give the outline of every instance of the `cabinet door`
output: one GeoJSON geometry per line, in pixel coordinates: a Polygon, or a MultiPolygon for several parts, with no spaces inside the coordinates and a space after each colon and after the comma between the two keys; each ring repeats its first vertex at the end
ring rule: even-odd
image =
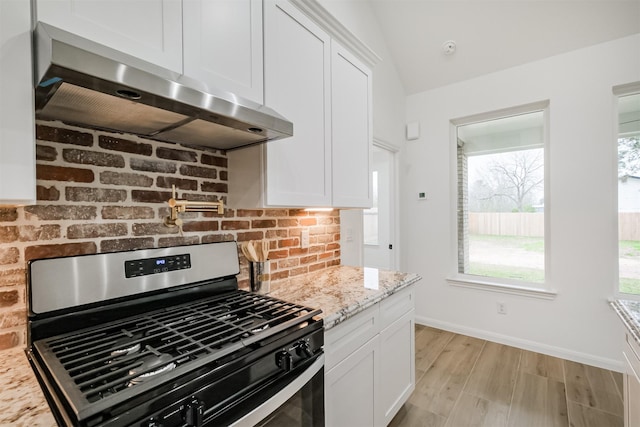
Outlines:
{"type": "Polygon", "coordinates": [[[35,203],[36,194],[35,165],[35,149],[33,92],[31,52],[31,19],[30,2],[23,0],[0,0],[0,181],[0,205],[27,204],[35,203]]]}
{"type": "Polygon", "coordinates": [[[332,158],[333,180],[332,184],[333,206],[342,207],[360,207],[369,208],[372,204],[371,169],[372,126],[371,117],[372,104],[371,99],[372,90],[371,71],[353,55],[333,40],[332,45],[332,70],[331,74],[332,102],[331,106],[332,122],[332,158]]]}
{"type": "Polygon", "coordinates": [[[181,0],[37,0],[37,19],[96,42],[181,74],[182,70],[182,9],[181,0]]]}
{"type": "Polygon", "coordinates": [[[330,37],[289,2],[280,0],[265,2],[265,104],[294,123],[294,136],[266,144],[266,204],[273,206],[284,206],[319,207],[331,205],[331,144],[329,108],[330,96],[329,74],[330,70],[330,37]]]}
{"type": "Polygon", "coordinates": [[[624,375],[624,426],[629,427],[640,426],[640,405],[637,403],[640,402],[640,359],[639,355],[640,351],[633,338],[627,335],[627,342],[623,353],[626,364],[626,371],[624,375]]]}
{"type": "Polygon", "coordinates": [[[628,398],[625,401],[625,426],[631,427],[634,426],[640,426],[640,406],[636,403],[640,401],[640,379],[635,375],[625,375],[625,385],[627,388],[627,394],[628,398]]]}
{"type": "Polygon", "coordinates": [[[380,377],[379,381],[382,386],[379,390],[376,400],[376,409],[377,425],[388,425],[401,407],[415,389],[415,377],[414,310],[411,310],[380,333],[380,369],[378,370],[380,377]]]}
{"type": "Polygon", "coordinates": [[[184,39],[184,73],[186,77],[193,78],[213,88],[229,92],[262,104],[263,100],[263,37],[262,0],[184,0],[183,5],[184,39]]]}
{"type": "Polygon", "coordinates": [[[375,391],[377,387],[377,374],[376,376],[379,336],[375,337],[369,341],[325,374],[325,422],[327,426],[343,427],[354,426],[375,426],[375,391]]]}

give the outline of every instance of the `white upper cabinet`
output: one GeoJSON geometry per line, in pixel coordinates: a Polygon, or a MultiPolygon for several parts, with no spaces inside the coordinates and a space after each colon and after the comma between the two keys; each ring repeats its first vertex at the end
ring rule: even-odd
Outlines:
{"type": "Polygon", "coordinates": [[[261,104],[264,100],[263,59],[263,21],[262,0],[183,0],[184,75],[205,84],[211,88],[224,90],[261,104]]]}
{"type": "Polygon", "coordinates": [[[35,160],[35,138],[33,94],[31,47],[31,17],[30,2],[23,0],[0,0],[0,181],[0,205],[19,205],[35,203],[36,195],[35,160]]]}
{"type": "Polygon", "coordinates": [[[234,207],[247,208],[275,206],[298,207],[319,207],[331,205],[331,174],[330,87],[329,83],[331,47],[329,35],[286,0],[265,1],[265,104],[294,123],[293,137],[272,141],[262,145],[229,152],[229,204],[234,207]]]}
{"type": "Polygon", "coordinates": [[[320,22],[327,24],[326,18],[318,8],[306,9],[310,2],[279,0],[267,0],[265,4],[265,100],[265,104],[294,123],[293,137],[269,142],[264,145],[229,152],[229,206],[240,208],[275,207],[371,207],[370,151],[372,140],[371,106],[372,86],[370,69],[353,54],[336,41],[320,22]]]}
{"type": "Polygon", "coordinates": [[[333,40],[332,44],[331,81],[332,162],[332,204],[337,207],[359,207],[368,208],[372,206],[371,167],[372,124],[371,119],[372,104],[371,100],[372,92],[371,71],[352,54],[333,40]]]}
{"type": "Polygon", "coordinates": [[[266,204],[276,206],[331,206],[331,142],[329,114],[330,87],[327,83],[330,75],[330,40],[329,35],[287,1],[268,1],[265,7],[265,104],[294,123],[294,136],[266,144],[267,193],[266,204]]]}
{"type": "Polygon", "coordinates": [[[183,45],[182,32],[182,0],[37,0],[37,20],[44,22],[93,41],[181,74],[183,69],[182,56],[183,45]]]}

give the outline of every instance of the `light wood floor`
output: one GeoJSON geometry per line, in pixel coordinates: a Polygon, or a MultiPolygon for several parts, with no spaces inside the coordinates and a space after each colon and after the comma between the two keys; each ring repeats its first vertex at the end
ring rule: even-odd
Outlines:
{"type": "Polygon", "coordinates": [[[498,427],[502,426],[525,427],[612,427],[623,426],[622,374],[524,350],[428,327],[416,325],[416,389],[408,401],[392,421],[390,426],[435,426],[458,427],[475,426],[498,427]]]}

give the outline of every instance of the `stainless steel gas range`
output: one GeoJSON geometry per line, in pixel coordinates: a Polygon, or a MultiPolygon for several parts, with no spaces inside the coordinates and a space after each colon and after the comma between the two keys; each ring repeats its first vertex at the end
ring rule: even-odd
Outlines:
{"type": "Polygon", "coordinates": [[[318,310],[238,289],[236,276],[239,271],[237,244],[232,242],[37,260],[31,261],[28,268],[29,316],[28,357],[59,425],[98,426],[121,426],[288,425],[324,425],[324,384],[323,323],[318,310]]]}

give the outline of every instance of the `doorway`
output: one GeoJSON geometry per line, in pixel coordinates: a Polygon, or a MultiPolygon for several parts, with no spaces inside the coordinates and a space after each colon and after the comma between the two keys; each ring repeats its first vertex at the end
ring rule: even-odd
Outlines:
{"type": "Polygon", "coordinates": [[[395,270],[396,264],[395,229],[394,225],[395,217],[395,151],[381,145],[375,144],[372,151],[372,171],[373,203],[372,208],[363,210],[364,266],[388,270],[395,270]]]}

